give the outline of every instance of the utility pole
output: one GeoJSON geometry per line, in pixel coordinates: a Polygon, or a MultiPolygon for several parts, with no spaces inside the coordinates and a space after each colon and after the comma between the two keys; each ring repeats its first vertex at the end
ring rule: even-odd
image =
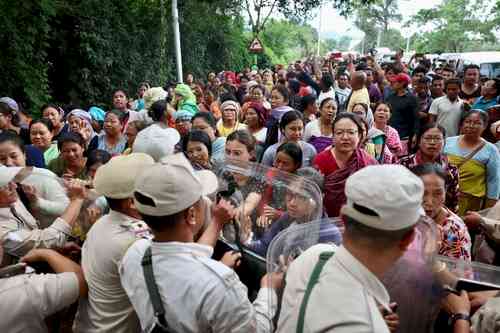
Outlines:
{"type": "Polygon", "coordinates": [[[161,80],[166,80],[166,28],[165,20],[166,16],[164,0],[160,0],[160,76],[161,80]]]}
{"type": "Polygon", "coordinates": [[[322,22],[322,14],[323,4],[321,1],[319,11],[318,34],[317,49],[317,57],[320,57],[321,38],[322,22]]]}
{"type": "Polygon", "coordinates": [[[181,47],[179,27],[179,18],[178,13],[177,0],[172,0],[172,16],[173,22],[174,42],[175,46],[176,62],[177,74],[178,82],[183,83],[182,58],[181,47]]]}

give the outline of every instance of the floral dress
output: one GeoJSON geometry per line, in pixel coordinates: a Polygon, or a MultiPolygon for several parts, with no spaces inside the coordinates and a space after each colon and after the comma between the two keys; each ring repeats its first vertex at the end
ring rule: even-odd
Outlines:
{"type": "Polygon", "coordinates": [[[456,215],[449,210],[445,209],[447,215],[443,224],[438,224],[438,228],[440,235],[440,245],[438,254],[453,258],[465,260],[471,262],[471,248],[472,244],[470,235],[464,222],[456,215]]]}

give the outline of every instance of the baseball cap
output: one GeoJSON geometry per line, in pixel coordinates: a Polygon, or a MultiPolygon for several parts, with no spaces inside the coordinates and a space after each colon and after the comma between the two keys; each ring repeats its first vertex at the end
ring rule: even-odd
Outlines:
{"type": "Polygon", "coordinates": [[[403,83],[408,84],[411,82],[411,78],[406,74],[404,73],[400,73],[391,77],[391,82],[399,82],[403,83]]]}
{"type": "Polygon", "coordinates": [[[128,155],[122,155],[114,157],[107,163],[98,168],[94,180],[94,187],[98,194],[114,199],[132,198],[135,187],[135,181],[139,173],[146,167],[154,164],[154,161],[152,157],[143,153],[132,153],[128,155]]]}
{"type": "Polygon", "coordinates": [[[16,182],[20,182],[25,179],[28,175],[30,175],[33,169],[32,167],[10,167],[0,166],[0,187],[6,186],[9,182],[13,181],[16,182]]]}
{"type": "Polygon", "coordinates": [[[169,216],[180,212],[190,207],[198,201],[202,196],[214,193],[218,187],[218,182],[215,174],[208,170],[195,171],[188,160],[181,152],[164,158],[158,163],[144,169],[139,175],[135,183],[135,188],[134,203],[139,212],[147,215],[156,216],[169,216]],[[138,200],[138,196],[148,198],[147,203],[143,200],[138,200]]]}
{"type": "Polygon", "coordinates": [[[177,130],[170,128],[163,128],[158,125],[153,124],[138,133],[132,148],[133,153],[138,152],[148,154],[157,162],[162,158],[166,156],[174,153],[175,145],[180,141],[180,135],[177,130]]]}
{"type": "Polygon", "coordinates": [[[354,173],[347,179],[345,189],[347,204],[342,207],[341,213],[369,227],[381,230],[393,231],[407,228],[417,223],[420,217],[426,214],[421,206],[424,192],[424,187],[420,178],[401,165],[375,165],[366,167],[354,173]],[[367,211],[371,211],[377,215],[374,215],[367,211]]]}

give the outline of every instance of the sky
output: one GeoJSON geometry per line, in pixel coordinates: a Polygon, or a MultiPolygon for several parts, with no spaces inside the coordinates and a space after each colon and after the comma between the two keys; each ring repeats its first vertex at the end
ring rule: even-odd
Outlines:
{"type": "MultiPolygon", "coordinates": [[[[347,19],[339,15],[337,11],[333,8],[331,4],[323,5],[322,11],[321,30],[322,33],[334,32],[341,35],[346,34],[350,35],[355,39],[361,40],[363,36],[363,33],[357,29],[353,23],[353,19],[347,19]]],[[[390,27],[397,28],[401,28],[402,22],[406,22],[411,16],[416,14],[421,9],[429,9],[438,5],[443,1],[439,0],[419,0],[417,1],[399,0],[399,7],[400,11],[403,16],[403,21],[399,23],[391,23],[390,27]]],[[[316,16],[311,20],[309,22],[313,27],[318,28],[319,16],[319,8],[316,12],[316,16]]],[[[401,32],[403,36],[408,36],[406,35],[415,32],[410,29],[406,32],[403,28],[401,32]]]]}

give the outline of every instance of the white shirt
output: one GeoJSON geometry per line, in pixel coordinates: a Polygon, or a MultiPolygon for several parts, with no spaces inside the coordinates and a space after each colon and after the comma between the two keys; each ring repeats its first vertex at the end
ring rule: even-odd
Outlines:
{"type": "MultiPolygon", "coordinates": [[[[318,118],[306,124],[304,132],[304,140],[305,142],[309,142],[312,137],[313,136],[317,137],[321,137],[326,136],[321,133],[320,124],[320,118],[318,118]]],[[[331,135],[327,137],[333,137],[333,133],[331,135]]]]}
{"type": "Polygon", "coordinates": [[[267,133],[267,129],[265,126],[258,131],[259,132],[253,133],[254,138],[256,139],[257,143],[264,143],[266,138],[267,133]]]}
{"type": "Polygon", "coordinates": [[[119,266],[123,257],[127,250],[135,241],[148,233],[146,223],[116,211],[110,210],[110,213],[99,219],[88,232],[86,240],[82,248],[82,267],[89,291],[87,298],[80,298],[78,311],[74,323],[74,332],[139,332],[139,321],[127,296],[121,284],[119,272],[119,266]]]}
{"type": "Polygon", "coordinates": [[[28,274],[20,275],[9,278],[0,279],[0,313],[2,313],[2,318],[0,321],[0,332],[10,332],[14,333],[27,332],[48,332],[44,319],[48,316],[53,314],[69,306],[77,300],[79,295],[79,286],[78,279],[75,273],[71,272],[56,274],[28,274]]]}
{"type": "Polygon", "coordinates": [[[163,243],[140,240],[130,247],[123,259],[120,270],[122,283],[139,317],[142,329],[146,332],[150,332],[155,322],[152,304],[148,295],[141,263],[144,253],[150,245],[152,249],[152,258],[154,274],[166,313],[165,318],[172,331],[185,333],[206,332],[273,332],[272,319],[276,311],[276,304],[274,300],[270,309],[270,297],[276,298],[274,290],[262,288],[252,306],[247,297],[247,288],[243,285],[234,271],[223,264],[210,258],[213,251],[211,247],[194,243],[167,242],[163,243]]]}
{"type": "Polygon", "coordinates": [[[52,224],[56,218],[63,214],[63,213],[69,204],[69,199],[63,186],[58,180],[58,178],[51,170],[40,168],[33,168],[32,173],[27,178],[22,181],[22,184],[32,185],[37,191],[37,198],[36,207],[37,209],[33,210],[34,217],[39,221],[39,225],[41,228],[45,228],[52,224]]]}
{"type": "Polygon", "coordinates": [[[335,91],[333,87],[329,87],[331,88],[326,92],[321,91],[317,100],[317,105],[319,106],[323,100],[327,98],[333,98],[331,99],[335,100],[335,91]]]}
{"type": "Polygon", "coordinates": [[[389,330],[377,306],[379,304],[389,310],[389,296],[385,288],[378,278],[365,267],[342,246],[338,248],[332,245],[320,244],[310,248],[293,261],[288,270],[286,278],[286,283],[277,332],[286,333],[296,331],[299,311],[304,294],[311,274],[322,252],[329,251],[335,251],[334,256],[330,258],[323,268],[318,281],[311,292],[304,319],[304,332],[312,332],[359,333],[389,333],[389,330]]]}
{"type": "Polygon", "coordinates": [[[463,101],[459,97],[455,102],[451,102],[446,95],[434,100],[431,105],[429,111],[430,114],[437,116],[436,122],[440,125],[445,128],[446,132],[446,137],[451,137],[459,135],[459,124],[463,108],[463,101]]]}

